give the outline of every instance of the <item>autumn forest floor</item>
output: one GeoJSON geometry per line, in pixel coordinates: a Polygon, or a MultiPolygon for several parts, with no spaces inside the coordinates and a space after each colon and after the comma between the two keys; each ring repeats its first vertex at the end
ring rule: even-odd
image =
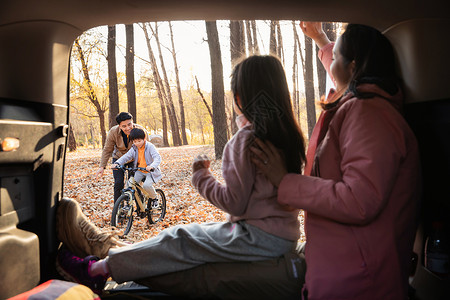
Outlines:
{"type": "MultiPolygon", "coordinates": [[[[163,189],[167,200],[167,210],[165,220],[149,226],[147,219],[135,218],[132,229],[126,237],[120,237],[123,241],[132,243],[153,237],[166,228],[181,224],[226,221],[226,214],[201,197],[191,183],[192,163],[195,157],[201,154],[205,154],[212,158],[211,171],[218,180],[223,182],[221,171],[221,160],[214,160],[214,146],[183,146],[181,147],[159,148],[158,150],[162,157],[161,169],[164,175],[163,179],[153,186],[163,189]]],[[[105,231],[119,233],[110,225],[111,213],[113,206],[113,181],[112,170],[107,168],[101,178],[96,180],[95,173],[98,168],[101,155],[101,149],[83,149],[72,152],[68,152],[66,156],[64,186],[64,196],[75,199],[80,203],[82,210],[95,225],[105,231]]]]}

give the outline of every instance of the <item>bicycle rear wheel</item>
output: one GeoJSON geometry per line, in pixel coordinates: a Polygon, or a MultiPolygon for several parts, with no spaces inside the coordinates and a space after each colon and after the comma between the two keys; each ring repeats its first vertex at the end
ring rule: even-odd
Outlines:
{"type": "Polygon", "coordinates": [[[147,217],[150,224],[154,224],[164,219],[166,212],[166,198],[164,192],[160,189],[156,189],[157,196],[156,197],[153,202],[150,198],[148,201],[148,208],[147,217]]]}
{"type": "Polygon", "coordinates": [[[111,225],[115,227],[121,231],[123,231],[123,236],[127,235],[130,231],[132,226],[133,220],[133,212],[134,210],[130,196],[128,194],[124,194],[119,197],[114,205],[112,212],[111,225]]]}

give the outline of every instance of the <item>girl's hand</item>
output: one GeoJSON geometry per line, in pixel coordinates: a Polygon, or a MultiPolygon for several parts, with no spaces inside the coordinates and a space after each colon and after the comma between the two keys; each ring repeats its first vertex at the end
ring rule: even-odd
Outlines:
{"type": "Polygon", "coordinates": [[[208,169],[210,166],[211,161],[210,160],[206,155],[200,155],[194,159],[193,168],[193,173],[199,170],[204,168],[208,169]]]}
{"type": "Polygon", "coordinates": [[[154,168],[150,166],[147,166],[146,169],[149,173],[150,172],[154,170],[154,168]]]}
{"type": "Polygon", "coordinates": [[[111,167],[111,169],[116,169],[118,166],[118,164],[112,164],[111,167]]]}
{"type": "Polygon", "coordinates": [[[307,22],[301,21],[300,23],[300,27],[303,33],[307,36],[313,39],[317,45],[321,48],[330,43],[330,41],[324,31],[322,27],[322,23],[320,22],[307,22]]]}
{"type": "Polygon", "coordinates": [[[250,148],[254,155],[252,155],[251,160],[256,166],[268,179],[274,186],[278,187],[280,184],[284,176],[288,173],[286,168],[284,159],[277,148],[273,144],[268,141],[264,142],[259,139],[255,139],[256,143],[259,148],[252,146],[250,148]]]}

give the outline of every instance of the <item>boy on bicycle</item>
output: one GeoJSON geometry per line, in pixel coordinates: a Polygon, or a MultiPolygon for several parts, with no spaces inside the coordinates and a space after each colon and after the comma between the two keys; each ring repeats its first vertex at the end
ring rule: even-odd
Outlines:
{"type": "Polygon", "coordinates": [[[112,164],[111,168],[117,168],[118,165],[123,165],[130,161],[134,161],[134,168],[139,167],[144,168],[148,171],[136,171],[134,178],[137,182],[141,182],[145,179],[143,186],[144,189],[148,194],[151,199],[156,199],[157,194],[152,184],[159,181],[162,177],[162,175],[159,166],[161,162],[161,157],[156,148],[151,142],[145,140],[146,136],[144,130],[137,128],[133,128],[129,134],[129,138],[133,145],[129,151],[112,164]]]}

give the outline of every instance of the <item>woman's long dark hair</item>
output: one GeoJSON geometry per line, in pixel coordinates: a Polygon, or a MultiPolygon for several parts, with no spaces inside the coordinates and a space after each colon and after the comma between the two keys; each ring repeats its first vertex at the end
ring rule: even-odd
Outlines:
{"type": "Polygon", "coordinates": [[[255,55],[247,58],[237,64],[232,73],[231,84],[231,88],[234,95],[238,95],[241,102],[240,109],[248,120],[252,123],[255,136],[263,140],[268,140],[283,151],[288,172],[295,173],[301,173],[302,167],[305,161],[305,144],[303,135],[294,117],[291,102],[289,91],[283,67],[279,59],[273,56],[263,56],[255,55]]]}
{"type": "Polygon", "coordinates": [[[364,98],[364,95],[359,95],[356,87],[362,83],[374,83],[387,92],[392,95],[398,91],[400,81],[396,71],[396,60],[393,48],[389,40],[379,31],[371,27],[358,24],[349,24],[340,38],[340,53],[349,62],[355,61],[355,66],[354,71],[350,81],[348,89],[357,96],[364,98]]]}

